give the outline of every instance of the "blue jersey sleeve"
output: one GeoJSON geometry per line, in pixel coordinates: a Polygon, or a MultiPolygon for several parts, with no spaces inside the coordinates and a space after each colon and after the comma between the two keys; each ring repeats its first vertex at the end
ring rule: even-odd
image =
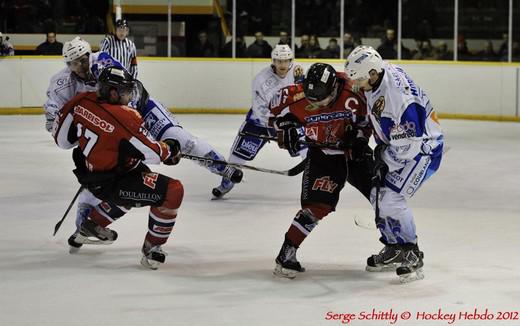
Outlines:
{"type": "Polygon", "coordinates": [[[110,66],[114,66],[123,69],[128,72],[121,64],[120,62],[119,62],[107,53],[105,52],[99,52],[94,55],[97,55],[97,58],[95,58],[90,67],[91,72],[92,74],[95,78],[97,80],[101,72],[105,67],[110,66]]]}

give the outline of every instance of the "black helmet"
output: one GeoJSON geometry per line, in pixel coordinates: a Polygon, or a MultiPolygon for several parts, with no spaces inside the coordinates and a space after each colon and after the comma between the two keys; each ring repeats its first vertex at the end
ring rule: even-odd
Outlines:
{"type": "Polygon", "coordinates": [[[98,83],[97,87],[99,92],[99,96],[100,98],[108,101],[110,98],[110,91],[113,89],[117,90],[119,95],[126,93],[126,94],[134,92],[135,81],[131,75],[127,71],[120,67],[112,66],[108,66],[103,69],[98,78],[98,83]]]}
{"type": "Polygon", "coordinates": [[[126,27],[128,28],[129,26],[127,20],[123,19],[118,19],[120,20],[117,20],[115,24],[116,26],[116,28],[122,27],[126,27]]]}
{"type": "Polygon", "coordinates": [[[307,99],[313,102],[317,102],[321,101],[327,97],[332,93],[337,82],[336,71],[331,65],[323,63],[314,63],[308,70],[305,77],[303,84],[303,88],[305,96],[307,99]]]}

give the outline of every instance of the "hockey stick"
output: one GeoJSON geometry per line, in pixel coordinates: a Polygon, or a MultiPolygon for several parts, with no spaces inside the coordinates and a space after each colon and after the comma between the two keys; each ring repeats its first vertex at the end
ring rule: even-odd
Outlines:
{"type": "Polygon", "coordinates": [[[205,166],[208,166],[214,164],[220,164],[240,169],[247,169],[267,173],[283,175],[290,176],[294,176],[299,174],[305,169],[306,160],[304,160],[292,168],[288,170],[283,170],[285,171],[267,169],[253,166],[234,163],[203,157],[186,154],[180,154],[183,158],[192,160],[200,163],[205,166]]]}
{"type": "MultiPolygon", "coordinates": [[[[336,143],[319,143],[311,141],[298,140],[298,143],[309,147],[315,147],[322,148],[335,149],[344,150],[349,148],[340,142],[336,143]]],[[[277,141],[277,138],[273,136],[252,133],[245,131],[243,131],[238,134],[241,136],[248,136],[257,138],[270,141],[277,141]]]]}
{"type": "Polygon", "coordinates": [[[53,236],[55,236],[60,227],[76,200],[79,195],[84,188],[85,187],[81,186],[80,187],[74,196],[71,202],[65,212],[63,216],[58,222],[55,226],[53,236]]]}

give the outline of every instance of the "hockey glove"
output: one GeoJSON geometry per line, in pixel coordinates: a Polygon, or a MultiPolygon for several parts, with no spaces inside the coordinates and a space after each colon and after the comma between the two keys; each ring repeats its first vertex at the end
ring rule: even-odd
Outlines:
{"type": "Polygon", "coordinates": [[[48,132],[51,132],[53,128],[54,121],[56,116],[47,112],[46,114],[45,112],[46,122],[45,127],[48,132]]]}
{"type": "Polygon", "coordinates": [[[174,165],[178,164],[181,158],[181,149],[180,144],[177,140],[173,139],[166,139],[162,141],[167,144],[169,148],[170,152],[170,156],[163,161],[164,164],[169,165],[174,165]]]}
{"type": "Polygon", "coordinates": [[[373,185],[383,187],[385,178],[389,170],[388,165],[384,162],[383,158],[383,154],[387,147],[387,144],[380,144],[375,147],[374,153],[374,163],[373,172],[374,176],[372,180],[373,180],[373,185]]]}
{"type": "Polygon", "coordinates": [[[346,129],[345,138],[345,144],[347,148],[347,155],[348,159],[353,161],[360,162],[366,161],[367,162],[371,162],[373,158],[373,151],[369,144],[368,138],[366,138],[361,130],[353,128],[349,125],[346,129]]]}
{"type": "Polygon", "coordinates": [[[277,127],[277,141],[280,148],[287,149],[291,156],[296,156],[301,147],[298,141],[299,137],[297,128],[301,125],[296,121],[294,116],[289,114],[276,120],[275,123],[277,127]]]}

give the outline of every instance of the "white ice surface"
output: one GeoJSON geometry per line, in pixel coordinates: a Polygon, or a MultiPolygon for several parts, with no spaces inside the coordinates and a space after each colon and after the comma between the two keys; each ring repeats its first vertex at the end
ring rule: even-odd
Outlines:
{"type": "MultiPolygon", "coordinates": [[[[328,312],[358,314],[362,311],[410,311],[413,317],[396,325],[448,325],[446,321],[416,321],[415,314],[422,311],[458,313],[475,309],[493,311],[520,311],[520,124],[443,120],[449,150],[439,171],[412,200],[421,247],[425,254],[425,280],[401,286],[393,273],[375,274],[364,271],[366,257],[380,249],[377,232],[356,227],[352,219],[355,214],[369,223],[373,214],[367,202],[348,184],[344,189],[336,212],[325,218],[298,251],[299,258],[308,271],[294,280],[279,279],[272,277],[272,269],[285,232],[299,207],[300,177],[289,177],[246,171],[245,181],[220,201],[211,201],[211,190],[220,179],[187,160],[174,167],[154,166],[154,170],[182,180],[186,190],[173,237],[164,248],[169,254],[166,263],[157,271],[145,270],[139,266],[140,249],[147,226],[147,209],[135,209],[113,225],[121,237],[111,246],[84,247],[78,255],[69,255],[66,240],[74,229],[74,208],[55,238],[52,231],[78,187],[72,172],[71,152],[58,149],[44,129],[42,116],[0,116],[0,326],[51,325],[334,325],[342,323],[325,319],[328,312]]],[[[209,141],[226,156],[243,115],[182,115],[178,118],[189,131],[209,141]]],[[[299,162],[269,143],[251,165],[276,169],[287,169],[299,162]]],[[[514,325],[520,321],[457,321],[454,325],[514,325]]],[[[390,325],[389,321],[354,321],[350,325],[390,325]]]]}

